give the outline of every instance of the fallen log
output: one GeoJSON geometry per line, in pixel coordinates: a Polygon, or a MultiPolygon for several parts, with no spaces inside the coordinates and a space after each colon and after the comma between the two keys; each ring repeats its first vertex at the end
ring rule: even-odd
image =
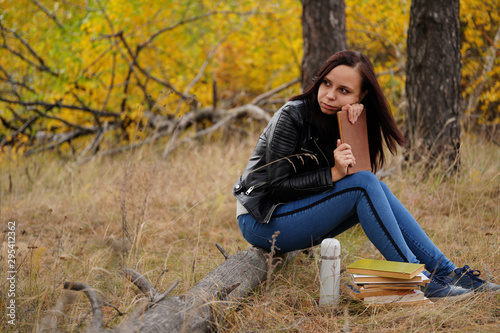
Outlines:
{"type": "Polygon", "coordinates": [[[226,258],[224,262],[212,271],[185,294],[177,296],[166,296],[167,292],[159,297],[156,291],[144,286],[145,283],[142,278],[128,270],[128,278],[136,284],[140,283],[139,288],[149,296],[150,302],[131,319],[120,324],[115,330],[103,330],[93,322],[92,332],[186,332],[193,333],[213,331],[217,311],[222,311],[228,305],[241,300],[271,277],[272,272],[283,267],[299,252],[295,252],[279,255],[253,247],[230,256],[218,246],[221,251],[226,258]]]}

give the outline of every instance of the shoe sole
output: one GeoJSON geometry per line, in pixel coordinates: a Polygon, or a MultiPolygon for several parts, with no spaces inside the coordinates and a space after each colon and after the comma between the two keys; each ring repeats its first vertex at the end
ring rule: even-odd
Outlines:
{"type": "Polygon", "coordinates": [[[470,289],[474,291],[474,292],[483,293],[490,293],[488,292],[495,293],[500,293],[500,289],[492,289],[485,287],[482,286],[475,289],[470,289]]]}
{"type": "Polygon", "coordinates": [[[434,302],[453,301],[459,301],[471,298],[473,295],[474,297],[474,292],[470,292],[459,295],[452,296],[436,297],[431,297],[433,296],[427,297],[427,298],[434,302]]]}

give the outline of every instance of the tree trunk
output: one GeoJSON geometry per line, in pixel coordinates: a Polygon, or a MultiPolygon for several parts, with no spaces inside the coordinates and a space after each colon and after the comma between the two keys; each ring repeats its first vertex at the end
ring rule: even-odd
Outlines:
{"type": "Polygon", "coordinates": [[[345,17],[345,5],[344,0],[302,0],[302,6],[303,10],[302,17],[303,39],[303,49],[304,53],[302,63],[302,89],[305,90],[311,83],[314,76],[324,62],[333,54],[346,48],[345,17]]]}
{"type": "Polygon", "coordinates": [[[460,91],[461,73],[461,62],[459,28],[459,0],[413,0],[411,3],[410,20],[407,43],[407,71],[406,90],[408,101],[408,108],[406,114],[406,135],[410,146],[408,158],[412,160],[423,160],[429,163],[443,162],[445,166],[457,166],[460,141],[460,126],[459,117],[461,110],[461,95],[460,91]]]}

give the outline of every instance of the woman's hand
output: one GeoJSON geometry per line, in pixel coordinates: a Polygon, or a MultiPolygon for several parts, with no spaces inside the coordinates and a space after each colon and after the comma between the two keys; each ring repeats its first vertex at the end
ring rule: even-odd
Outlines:
{"type": "Polygon", "coordinates": [[[356,163],[354,155],[352,153],[351,147],[346,143],[341,144],[340,138],[337,141],[337,147],[334,151],[335,166],[331,168],[332,181],[337,181],[343,178],[347,174],[347,170],[348,166],[354,166],[356,163]]]}
{"type": "Polygon", "coordinates": [[[354,124],[364,108],[363,104],[357,103],[355,104],[348,104],[342,107],[341,110],[343,111],[347,111],[348,113],[348,118],[351,123],[354,124]]]}

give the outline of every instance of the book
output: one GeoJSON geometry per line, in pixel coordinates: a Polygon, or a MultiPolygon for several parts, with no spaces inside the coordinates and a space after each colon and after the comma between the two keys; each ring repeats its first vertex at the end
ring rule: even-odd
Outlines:
{"type": "Polygon", "coordinates": [[[426,298],[420,288],[431,281],[423,272],[424,268],[423,264],[404,263],[384,260],[361,259],[346,267],[346,271],[350,274],[351,282],[347,284],[347,293],[354,299],[361,301],[369,306],[383,306],[391,304],[404,305],[433,304],[430,300],[426,298]]]}
{"type": "Polygon", "coordinates": [[[429,299],[425,297],[421,300],[417,299],[405,301],[386,302],[384,303],[382,302],[366,303],[367,305],[372,307],[375,306],[388,306],[392,305],[403,306],[409,306],[420,305],[424,304],[427,305],[431,305],[434,303],[429,299]]]}
{"type": "Polygon", "coordinates": [[[368,290],[373,289],[377,289],[404,290],[408,290],[417,289],[421,286],[425,286],[426,282],[421,282],[417,283],[399,284],[385,283],[381,284],[377,283],[372,284],[370,283],[360,284],[358,285],[363,287],[363,288],[368,290]]]}
{"type": "Polygon", "coordinates": [[[379,290],[375,293],[374,291],[370,292],[351,284],[347,284],[347,292],[351,297],[360,301],[369,306],[403,305],[404,306],[409,305],[432,304],[432,301],[425,297],[424,293],[418,289],[402,291],[386,289],[388,290],[379,290]]]}
{"type": "Polygon", "coordinates": [[[369,275],[374,275],[380,277],[388,277],[408,280],[423,272],[425,268],[424,264],[407,263],[391,261],[370,259],[361,259],[347,266],[347,272],[351,273],[369,275]]]}
{"type": "Polygon", "coordinates": [[[347,289],[346,289],[351,296],[358,299],[363,299],[367,297],[384,296],[392,296],[397,295],[401,296],[404,295],[411,294],[415,291],[412,289],[405,290],[389,289],[366,289],[362,287],[357,287],[351,284],[347,284],[347,289]]]}
{"type": "Polygon", "coordinates": [[[337,116],[339,128],[341,142],[349,144],[351,147],[352,152],[356,160],[355,166],[349,166],[347,170],[347,174],[353,174],[362,170],[371,171],[371,163],[369,147],[368,135],[366,117],[366,111],[364,108],[354,125],[348,120],[348,111],[341,111],[337,112],[337,116]]]}
{"type": "Polygon", "coordinates": [[[426,305],[432,305],[433,303],[431,300],[426,297],[425,297],[421,300],[400,301],[396,302],[378,303],[367,303],[367,305],[372,307],[377,306],[377,307],[382,306],[388,306],[392,305],[403,306],[412,306],[425,304],[426,305]]]}
{"type": "Polygon", "coordinates": [[[367,305],[372,306],[380,306],[389,305],[408,306],[420,305],[424,304],[428,305],[432,305],[433,303],[431,300],[424,296],[423,300],[418,300],[402,301],[386,303],[372,303],[367,305]]]}
{"type": "Polygon", "coordinates": [[[419,290],[414,290],[413,292],[403,295],[390,295],[371,297],[367,297],[363,299],[366,304],[377,304],[400,303],[405,303],[426,300],[423,292],[419,290]]]}
{"type": "Polygon", "coordinates": [[[429,278],[422,273],[418,274],[412,278],[408,279],[395,278],[373,275],[368,275],[352,273],[352,277],[353,281],[357,284],[389,284],[393,285],[394,284],[402,285],[407,284],[422,285],[429,282],[429,278]]]}

